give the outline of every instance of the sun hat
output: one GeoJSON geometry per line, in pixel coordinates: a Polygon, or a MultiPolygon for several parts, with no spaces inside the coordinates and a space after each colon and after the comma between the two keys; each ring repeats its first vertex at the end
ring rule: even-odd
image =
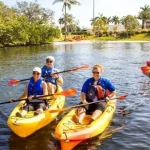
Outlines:
{"type": "Polygon", "coordinates": [[[50,60],[54,62],[55,62],[55,58],[52,56],[48,56],[47,55],[46,60],[50,60]]]}
{"type": "Polygon", "coordinates": [[[41,68],[37,67],[34,67],[33,70],[34,71],[41,73],[41,68]]]}

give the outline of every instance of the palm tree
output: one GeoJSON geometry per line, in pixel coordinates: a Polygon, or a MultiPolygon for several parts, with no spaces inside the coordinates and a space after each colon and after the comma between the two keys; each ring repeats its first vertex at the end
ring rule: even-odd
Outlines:
{"type": "Polygon", "coordinates": [[[61,29],[61,24],[62,26],[65,22],[64,23],[64,18],[62,18],[60,17],[58,21],[60,26],[60,31],[61,29]]]}
{"type": "Polygon", "coordinates": [[[58,2],[63,2],[63,6],[62,11],[65,10],[65,19],[64,17],[65,25],[65,39],[66,41],[67,28],[66,15],[67,12],[66,11],[67,6],[69,10],[71,9],[71,5],[80,5],[80,3],[78,1],[74,0],[56,0],[52,3],[54,4],[58,2]]]}
{"type": "Polygon", "coordinates": [[[114,23],[116,25],[120,23],[119,17],[117,16],[113,16],[112,19],[112,23],[114,23]]]}
{"type": "Polygon", "coordinates": [[[109,17],[107,19],[107,24],[110,25],[108,24],[112,22],[112,19],[113,18],[109,17]]]}
{"type": "Polygon", "coordinates": [[[143,11],[139,12],[138,20],[139,19],[143,20],[142,21],[142,29],[144,29],[146,25],[146,21],[150,19],[150,6],[148,5],[143,6],[145,7],[141,7],[139,8],[143,11]]]}

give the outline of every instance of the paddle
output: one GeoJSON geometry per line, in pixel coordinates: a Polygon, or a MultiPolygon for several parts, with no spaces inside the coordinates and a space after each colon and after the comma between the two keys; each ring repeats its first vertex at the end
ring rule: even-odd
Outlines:
{"type": "Polygon", "coordinates": [[[8,85],[11,86],[15,85],[23,81],[30,80],[30,78],[26,78],[28,79],[16,80],[18,79],[12,79],[8,81],[8,85]]]}
{"type": "MultiPolygon", "coordinates": [[[[99,101],[95,101],[97,102],[86,103],[88,104],[83,104],[72,106],[67,107],[62,109],[52,110],[50,110],[50,113],[60,112],[68,110],[74,108],[83,106],[92,104],[101,102],[99,101]]],[[[124,95],[123,95],[116,98],[110,99],[113,100],[114,99],[121,100],[125,99],[128,95],[128,94],[124,95]]]]}
{"type": "MultiPolygon", "coordinates": [[[[54,73],[52,74],[56,74],[68,72],[73,72],[79,70],[86,69],[90,67],[89,65],[84,65],[79,67],[78,67],[67,70],[62,71],[54,73]]],[[[26,78],[28,79],[16,80],[18,79],[12,79],[8,81],[8,85],[11,86],[15,85],[23,81],[30,80],[30,78],[26,78]]]]}
{"type": "MultiPolygon", "coordinates": [[[[60,96],[58,95],[65,96],[74,96],[77,92],[77,90],[73,88],[71,89],[65,90],[63,91],[48,95],[44,95],[36,97],[33,97],[33,99],[37,99],[50,96],[60,96]]],[[[26,100],[28,99],[27,98],[23,99],[13,100],[12,102],[10,101],[0,103],[0,105],[9,103],[21,101],[26,100]]]]}

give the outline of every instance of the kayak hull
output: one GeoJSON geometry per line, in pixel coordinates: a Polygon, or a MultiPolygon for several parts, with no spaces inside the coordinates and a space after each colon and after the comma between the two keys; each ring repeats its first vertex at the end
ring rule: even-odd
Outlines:
{"type": "Polygon", "coordinates": [[[110,102],[109,102],[105,110],[101,116],[90,124],[89,123],[91,117],[90,115],[86,115],[82,124],[76,124],[72,119],[72,118],[75,113],[76,109],[72,109],[58,124],[55,130],[55,137],[60,141],[62,150],[66,150],[64,149],[70,150],[72,149],[81,142],[85,140],[89,139],[98,135],[102,133],[109,125],[113,117],[114,113],[116,109],[116,103],[110,102]]]}
{"type": "MultiPolygon", "coordinates": [[[[50,113],[49,110],[58,109],[62,109],[65,103],[65,97],[63,96],[57,96],[56,95],[55,100],[50,100],[49,103],[50,105],[48,109],[43,112],[43,113],[36,116],[34,116],[34,111],[32,111],[28,112],[26,116],[24,118],[16,117],[15,113],[20,111],[20,109],[25,102],[26,101],[21,101],[14,109],[10,115],[7,122],[8,127],[17,135],[24,138],[31,135],[32,134],[43,127],[47,125],[55,119],[59,114],[59,112],[54,113],[50,113]]],[[[58,92],[62,91],[62,89],[59,85],[57,93],[58,92]]]]}
{"type": "Polygon", "coordinates": [[[142,66],[141,69],[143,73],[144,74],[150,77],[150,66],[142,66]]]}

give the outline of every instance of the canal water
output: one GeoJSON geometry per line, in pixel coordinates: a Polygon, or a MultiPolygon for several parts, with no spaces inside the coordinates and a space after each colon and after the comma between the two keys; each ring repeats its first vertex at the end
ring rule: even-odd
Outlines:
{"type": "MultiPolygon", "coordinates": [[[[21,83],[15,86],[8,86],[7,83],[9,79],[25,79],[31,77],[33,67],[37,66],[42,67],[45,63],[45,58],[50,55],[54,56],[56,60],[55,67],[62,71],[87,64],[92,67],[95,64],[102,64],[104,67],[104,71],[102,76],[108,78],[115,86],[117,90],[117,96],[128,94],[127,98],[118,102],[117,110],[111,126],[113,129],[124,126],[125,127],[102,141],[99,136],[78,145],[75,149],[80,150],[86,149],[93,150],[97,149],[98,150],[150,150],[150,143],[149,139],[150,135],[150,94],[150,78],[142,74],[140,67],[146,65],[146,60],[150,59],[150,43],[101,43],[93,42],[93,43],[59,44],[55,44],[42,46],[22,47],[0,49],[0,102],[8,101],[11,98],[16,98],[21,95],[25,87],[25,83],[21,83]],[[118,114],[118,111],[124,108],[127,115],[118,114]]],[[[59,142],[54,138],[54,131],[58,122],[67,112],[62,113],[56,120],[34,134],[26,138],[20,138],[10,131],[7,125],[7,119],[13,109],[17,104],[16,103],[0,105],[0,150],[60,150],[59,142]]],[[[91,67],[89,69],[60,74],[63,76],[64,82],[63,89],[76,88],[78,92],[76,96],[72,97],[66,97],[66,102],[65,106],[70,106],[78,104],[80,100],[79,96],[82,85],[87,78],[91,77],[91,67]]]]}

